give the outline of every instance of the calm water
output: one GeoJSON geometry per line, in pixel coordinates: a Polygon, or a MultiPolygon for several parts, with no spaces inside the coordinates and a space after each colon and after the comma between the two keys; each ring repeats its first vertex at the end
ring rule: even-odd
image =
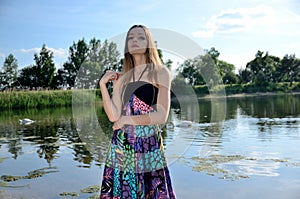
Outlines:
{"type": "MultiPolygon", "coordinates": [[[[164,143],[174,186],[178,198],[204,198],[208,199],[223,198],[285,198],[300,198],[300,95],[281,95],[277,96],[268,96],[237,98],[228,98],[226,104],[226,112],[222,111],[225,102],[213,103],[208,100],[200,100],[198,113],[192,105],[184,111],[178,112],[176,108],[172,109],[169,120],[174,124],[174,128],[169,124],[164,134],[164,143]],[[223,122],[217,122],[211,117],[215,110],[226,118],[223,122]],[[189,127],[185,121],[193,119],[196,113],[200,122],[193,122],[189,127]]],[[[78,194],[75,198],[89,198],[99,192],[86,193],[83,189],[93,185],[100,185],[106,148],[111,136],[111,127],[101,109],[96,110],[97,124],[91,124],[91,128],[95,129],[100,122],[101,130],[100,135],[94,135],[88,126],[79,125],[84,120],[91,120],[83,115],[83,120],[78,120],[78,113],[74,114],[71,108],[61,108],[59,109],[31,110],[15,112],[1,111],[0,118],[0,198],[41,198],[50,199],[73,198],[69,195],[65,196],[59,195],[65,192],[78,194]],[[23,125],[18,122],[23,118],[29,118],[37,122],[28,125],[23,125]]]]}

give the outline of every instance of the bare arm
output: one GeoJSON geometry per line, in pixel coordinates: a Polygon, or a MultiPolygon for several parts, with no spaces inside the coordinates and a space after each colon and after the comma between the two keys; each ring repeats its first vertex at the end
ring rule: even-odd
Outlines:
{"type": "Polygon", "coordinates": [[[107,71],[103,77],[101,79],[99,83],[102,97],[102,101],[104,109],[110,121],[113,122],[117,121],[120,117],[121,113],[121,107],[122,103],[121,98],[121,90],[120,81],[118,80],[118,76],[116,72],[111,71],[107,71]],[[113,94],[111,98],[107,89],[106,83],[110,81],[114,81],[113,84],[114,84],[113,89],[113,94]]]}
{"type": "Polygon", "coordinates": [[[117,129],[122,128],[124,124],[131,125],[147,125],[158,124],[162,124],[166,123],[168,116],[170,105],[170,95],[171,77],[170,73],[167,68],[163,68],[158,74],[158,87],[159,87],[158,91],[156,112],[152,112],[148,114],[143,115],[127,116],[121,116],[119,120],[113,125],[113,130],[117,129]]]}

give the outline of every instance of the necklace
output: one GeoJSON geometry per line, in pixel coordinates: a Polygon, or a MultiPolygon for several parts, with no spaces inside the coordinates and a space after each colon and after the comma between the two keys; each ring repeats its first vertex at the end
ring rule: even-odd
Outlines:
{"type": "MultiPolygon", "coordinates": [[[[137,81],[140,81],[141,78],[145,72],[148,67],[148,65],[147,65],[142,72],[139,77],[137,81]]],[[[134,72],[135,67],[134,66],[132,72],[133,70],[133,82],[135,82],[135,70],[134,72]]]]}

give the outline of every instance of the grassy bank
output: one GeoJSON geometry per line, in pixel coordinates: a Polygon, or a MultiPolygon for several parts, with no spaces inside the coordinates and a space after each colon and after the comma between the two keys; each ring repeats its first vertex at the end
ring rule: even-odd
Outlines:
{"type": "MultiPolygon", "coordinates": [[[[70,90],[52,90],[48,91],[32,91],[22,92],[18,91],[12,92],[0,92],[0,109],[14,109],[37,108],[61,107],[71,106],[74,103],[86,103],[92,99],[90,96],[95,96],[95,91],[89,90],[91,91],[78,92],[70,90]],[[72,98],[73,95],[73,100],[72,98]]],[[[97,96],[99,96],[99,91],[97,91],[97,96]]]]}
{"type": "Polygon", "coordinates": [[[0,93],[0,107],[4,109],[10,109],[31,108],[55,107],[70,106],[72,103],[72,91],[33,91],[21,92],[17,91],[19,92],[4,92],[0,93]]]}
{"type": "MultiPolygon", "coordinates": [[[[253,84],[239,84],[225,85],[225,91],[227,96],[233,95],[236,94],[243,94],[264,93],[268,92],[277,93],[283,93],[300,92],[300,82],[295,82],[290,87],[289,83],[270,83],[266,85],[262,86],[260,86],[253,84]]],[[[203,85],[193,87],[197,96],[202,97],[207,95],[211,93],[207,86],[203,85]]],[[[210,91],[216,91],[221,88],[215,88],[210,91]]]]}
{"type": "MultiPolygon", "coordinates": [[[[100,95],[100,90],[79,90],[78,92],[75,90],[49,90],[51,91],[46,91],[8,92],[0,92],[0,109],[14,109],[37,108],[64,107],[71,106],[75,104],[79,104],[94,103],[95,95],[98,100],[100,95]]],[[[246,94],[265,93],[267,92],[276,94],[277,93],[285,93],[300,92],[300,82],[295,82],[290,87],[289,83],[270,83],[265,86],[259,86],[252,84],[245,84],[225,85],[225,91],[227,96],[241,94],[246,94]]],[[[204,97],[210,95],[210,91],[207,86],[203,85],[198,86],[194,86],[194,91],[198,97],[204,97]]],[[[215,91],[221,88],[214,88],[215,91]]]]}

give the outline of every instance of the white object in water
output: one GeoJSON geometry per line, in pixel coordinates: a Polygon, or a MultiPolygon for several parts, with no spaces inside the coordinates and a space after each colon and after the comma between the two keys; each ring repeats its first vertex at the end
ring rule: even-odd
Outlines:
{"type": "Polygon", "coordinates": [[[26,118],[22,119],[19,120],[20,124],[24,125],[28,125],[33,123],[36,121],[26,118]]]}
{"type": "Polygon", "coordinates": [[[174,129],[174,123],[173,122],[169,122],[165,124],[165,127],[170,130],[173,129],[174,129]]]}
{"type": "Polygon", "coordinates": [[[177,127],[191,127],[192,126],[192,122],[190,121],[179,121],[178,125],[177,123],[176,126],[177,127]]]}

